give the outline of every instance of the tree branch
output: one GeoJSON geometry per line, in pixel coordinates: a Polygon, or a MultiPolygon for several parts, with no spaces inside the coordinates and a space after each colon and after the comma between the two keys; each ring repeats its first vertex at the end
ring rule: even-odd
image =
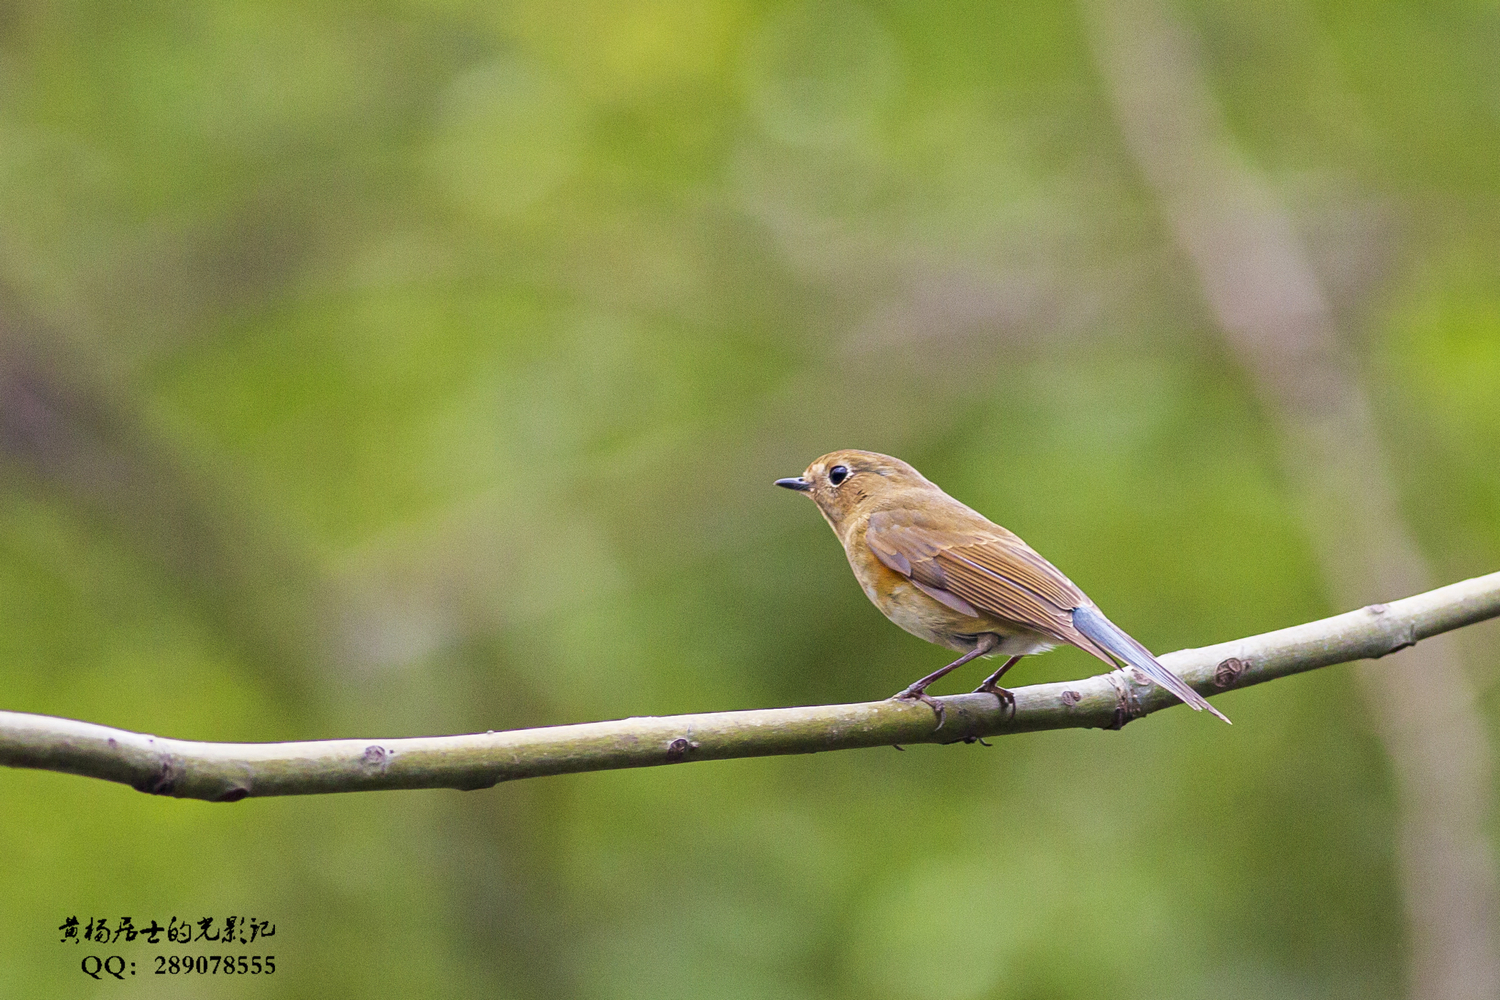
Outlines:
{"type": "MultiPolygon", "coordinates": [[[[1331,595],[1344,606],[1432,587],[1432,573],[1415,533],[1402,514],[1401,493],[1363,386],[1293,213],[1278,194],[1278,185],[1243,152],[1225,118],[1188,17],[1171,0],[1085,0],[1082,6],[1099,69],[1126,145],[1196,277],[1208,311],[1247,372],[1278,429],[1277,446],[1286,482],[1331,595]]],[[[1492,790],[1493,742],[1455,644],[1432,641],[1399,662],[1362,665],[1355,684],[1390,758],[1395,799],[1396,859],[1407,923],[1409,1000],[1500,995],[1500,872],[1488,827],[1492,790]],[[1423,679],[1392,698],[1403,677],[1414,672],[1423,679]]]]}
{"type": "MultiPolygon", "coordinates": [[[[704,760],[777,755],[910,743],[943,743],[982,737],[1060,728],[1118,728],[1136,718],[1180,703],[1132,671],[1116,671],[1081,680],[1016,688],[1015,713],[1002,711],[990,694],[944,696],[945,724],[936,729],[932,709],[919,703],[893,701],[644,718],[482,734],[414,738],[235,744],[174,740],[47,716],[0,711],[0,765],[58,771],[125,783],[146,793],[231,802],[245,797],[414,788],[478,789],[517,778],[704,760]]],[[[1401,600],[1269,633],[1197,649],[1181,650],[1159,658],[1201,693],[1211,695],[1342,662],[1383,656],[1440,633],[1500,615],[1499,571],[1401,600]]]]}

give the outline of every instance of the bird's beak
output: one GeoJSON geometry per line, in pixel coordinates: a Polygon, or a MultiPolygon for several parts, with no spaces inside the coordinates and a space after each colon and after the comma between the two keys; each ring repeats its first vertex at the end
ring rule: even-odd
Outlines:
{"type": "Polygon", "coordinates": [[[807,492],[812,488],[812,484],[802,477],[796,477],[794,478],[785,478],[776,480],[775,485],[802,492],[807,492]]]}

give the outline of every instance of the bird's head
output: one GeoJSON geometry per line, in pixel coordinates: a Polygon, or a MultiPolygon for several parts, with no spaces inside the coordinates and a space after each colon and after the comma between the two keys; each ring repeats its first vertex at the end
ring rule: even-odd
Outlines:
{"type": "Polygon", "coordinates": [[[776,485],[802,492],[812,498],[835,531],[842,538],[844,524],[859,515],[879,508],[882,502],[907,489],[936,488],[909,464],[891,456],[861,450],[838,450],[814,460],[800,477],[776,480],[776,485]]]}

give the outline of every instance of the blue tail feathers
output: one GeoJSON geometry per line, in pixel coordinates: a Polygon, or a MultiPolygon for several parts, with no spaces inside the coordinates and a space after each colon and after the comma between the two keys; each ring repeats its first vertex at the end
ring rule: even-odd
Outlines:
{"type": "Polygon", "coordinates": [[[1083,606],[1072,610],[1073,625],[1086,637],[1115,658],[1142,671],[1154,682],[1167,690],[1196,711],[1207,710],[1227,723],[1228,719],[1180,678],[1165,667],[1142,645],[1105,617],[1097,608],[1083,606]]]}

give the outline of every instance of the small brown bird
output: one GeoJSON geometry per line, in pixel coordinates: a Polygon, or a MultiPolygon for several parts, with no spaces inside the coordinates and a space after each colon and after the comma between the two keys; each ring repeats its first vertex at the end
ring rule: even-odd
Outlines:
{"type": "Polygon", "coordinates": [[[942,705],[924,692],[930,684],[974,658],[1007,654],[1008,660],[975,690],[993,694],[1005,705],[1014,706],[1014,695],[997,685],[1001,677],[1025,655],[1044,652],[1066,642],[1115,667],[1116,661],[1136,668],[1193,708],[1229,720],[1128,634],[1108,620],[1073,582],[1013,533],[952,498],[902,460],[871,452],[841,449],[816,459],[801,477],[776,480],[776,485],[806,493],[813,499],[843,545],[855,575],[869,599],[889,619],[912,634],[964,654],[956,660],[912,684],[894,697],[922,701],[933,707],[942,723],[942,705]]]}

